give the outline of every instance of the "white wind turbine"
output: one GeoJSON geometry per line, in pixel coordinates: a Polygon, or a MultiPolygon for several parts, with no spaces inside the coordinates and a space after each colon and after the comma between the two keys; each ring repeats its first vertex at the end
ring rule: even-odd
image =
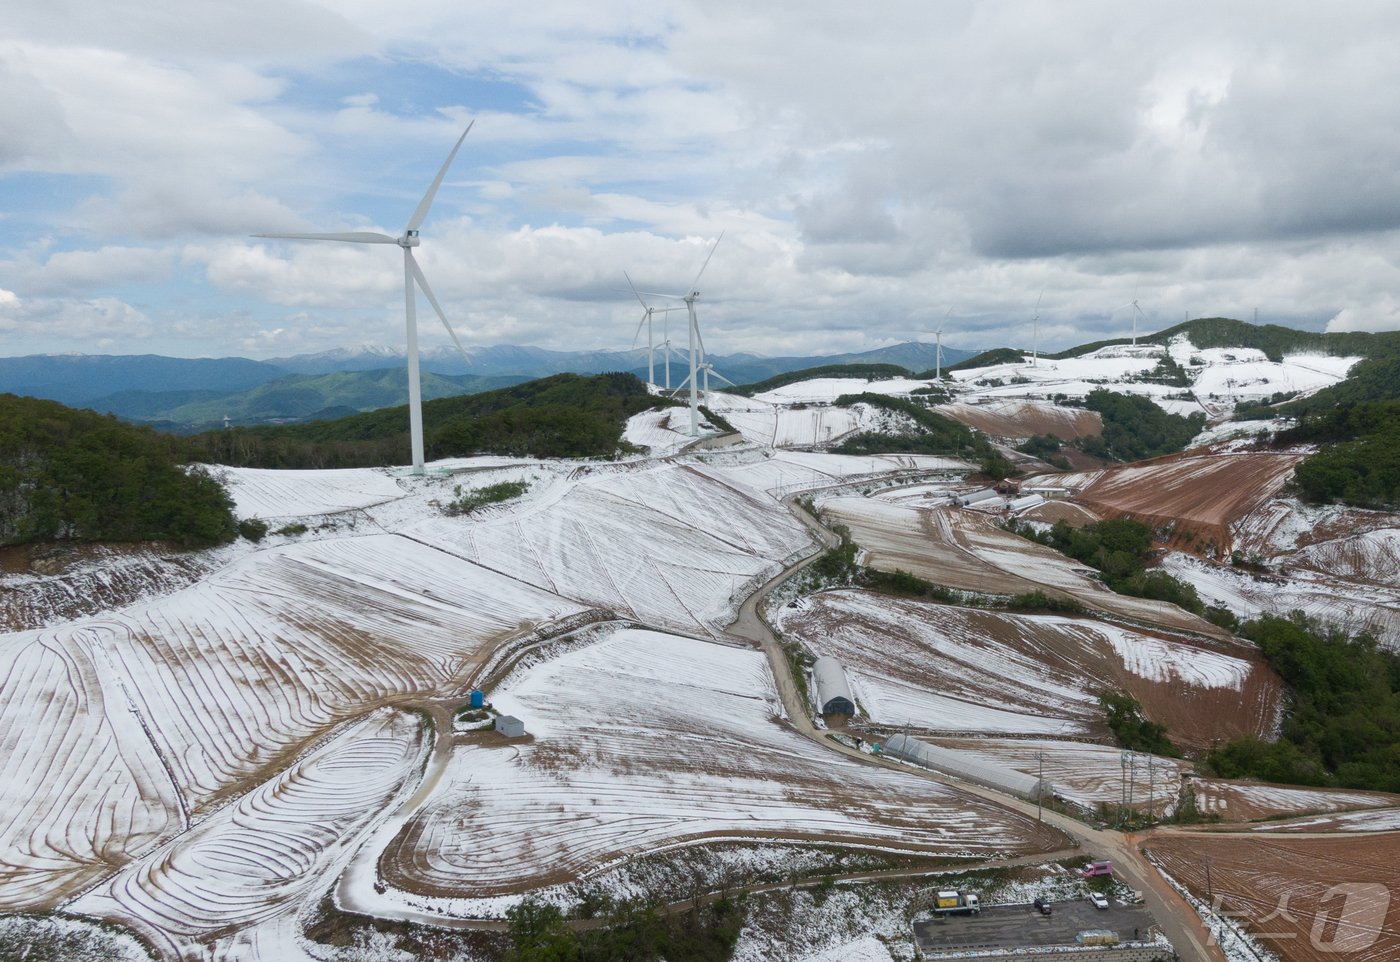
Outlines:
{"type": "MultiPolygon", "coordinates": [[[[644,324],[648,335],[648,383],[655,387],[654,366],[655,347],[654,345],[652,320],[655,313],[665,313],[682,308],[660,308],[647,304],[635,287],[626,271],[624,275],[628,282],[630,288],[644,309],[644,314],[638,325],[633,342],[634,348],[639,338],[644,324]]],[[[667,336],[663,346],[666,357],[666,389],[670,389],[669,364],[670,342],[667,336]]]]}
{"type": "Polygon", "coordinates": [[[1038,356],[1038,327],[1039,311],[1043,297],[1043,289],[1037,299],[1035,311],[1033,317],[1033,355],[1032,366],[1037,366],[1038,356]]]}
{"type": "Polygon", "coordinates": [[[1133,326],[1132,335],[1132,345],[1136,347],[1139,316],[1145,317],[1145,312],[1140,308],[1136,290],[1135,295],[1133,300],[1115,309],[1114,313],[1125,307],[1132,307],[1132,322],[1133,326]]]}
{"type": "Polygon", "coordinates": [[[951,315],[952,307],[950,306],[945,314],[945,317],[936,332],[935,376],[935,381],[941,382],[941,366],[943,359],[943,354],[941,346],[941,336],[946,322],[951,315]]]}
{"type": "Polygon", "coordinates": [[[414,258],[413,249],[420,245],[419,228],[426,217],[441,183],[474,122],[472,121],[458,140],[410,218],[402,234],[398,238],[376,232],[285,233],[261,233],[252,236],[265,238],[332,241],[366,244],[396,244],[403,249],[408,382],[412,466],[413,474],[424,474],[424,448],[422,418],[422,407],[416,315],[416,288],[422,291],[464,358],[471,360],[458,339],[414,258]]]}
{"type": "MultiPolygon", "coordinates": [[[[698,395],[699,391],[697,374],[703,371],[708,384],[708,375],[714,370],[705,366],[703,341],[700,336],[694,303],[700,295],[696,287],[724,234],[723,230],[715,242],[686,294],[682,295],[661,294],[653,292],[641,292],[684,302],[688,313],[689,375],[682,385],[689,384],[690,410],[690,436],[699,436],[698,395]]],[[[669,339],[666,346],[669,352],[669,339]]]]}

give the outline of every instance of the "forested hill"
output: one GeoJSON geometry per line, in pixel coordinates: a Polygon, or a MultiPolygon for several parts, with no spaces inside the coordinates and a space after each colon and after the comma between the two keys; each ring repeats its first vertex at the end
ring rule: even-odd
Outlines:
{"type": "MultiPolygon", "coordinates": [[[[621,436],[628,418],[647,409],[674,403],[651,395],[643,382],[632,374],[616,373],[590,376],[562,374],[479,394],[437,399],[423,404],[425,446],[428,459],[483,454],[547,457],[608,457],[630,449],[621,436]]],[[[319,468],[405,464],[409,461],[408,412],[404,405],[337,419],[306,424],[213,431],[189,439],[203,461],[239,466],[319,468]]]]}
{"type": "Polygon", "coordinates": [[[55,402],[0,393],[0,545],[67,539],[83,541],[172,541],[191,548],[229,542],[237,534],[231,502],[223,487],[200,469],[187,467],[182,443],[176,438],[124,424],[113,417],[70,408],[55,402]]]}

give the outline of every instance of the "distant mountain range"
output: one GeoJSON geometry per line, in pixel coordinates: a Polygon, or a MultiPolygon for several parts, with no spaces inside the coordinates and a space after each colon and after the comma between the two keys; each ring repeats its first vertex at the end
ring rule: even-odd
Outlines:
{"type": "MultiPolygon", "coordinates": [[[[149,355],[40,355],[0,358],[0,391],[54,400],[179,432],[204,430],[224,423],[247,424],[322,419],[407,403],[404,351],[373,345],[260,361],[237,357],[186,359],[149,355]]],[[[595,374],[623,370],[646,378],[646,350],[562,352],[522,346],[505,345],[473,349],[470,365],[453,349],[428,350],[421,355],[424,399],[475,393],[559,373],[595,374]]],[[[739,385],[790,371],[826,364],[891,363],[916,372],[933,368],[935,345],[911,342],[871,351],[836,355],[765,357],[752,354],[710,355],[716,371],[739,385]]],[[[678,386],[688,374],[685,358],[675,357],[671,366],[671,383],[678,386]]],[[[944,365],[954,364],[977,353],[944,348],[944,365]]],[[[664,384],[663,364],[658,356],[656,380],[664,384]]]]}

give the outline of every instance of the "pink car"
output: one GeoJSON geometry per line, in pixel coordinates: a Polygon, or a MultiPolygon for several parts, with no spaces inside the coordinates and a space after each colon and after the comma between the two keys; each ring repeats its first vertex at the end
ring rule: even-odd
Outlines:
{"type": "Polygon", "coordinates": [[[1099,876],[1111,876],[1113,873],[1112,863],[1108,860],[1100,860],[1093,862],[1081,870],[1082,877],[1087,878],[1099,876]]]}

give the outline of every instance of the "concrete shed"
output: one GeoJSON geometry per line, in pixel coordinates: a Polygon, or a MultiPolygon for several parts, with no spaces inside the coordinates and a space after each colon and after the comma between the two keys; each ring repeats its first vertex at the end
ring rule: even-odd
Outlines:
{"type": "Polygon", "coordinates": [[[840,714],[855,715],[855,701],[851,693],[843,668],[837,659],[831,656],[822,656],[816,660],[813,669],[813,678],[815,685],[819,712],[824,715],[840,714]]]}
{"type": "Polygon", "coordinates": [[[506,715],[501,715],[496,718],[494,725],[494,730],[507,737],[522,737],[525,733],[525,729],[522,721],[514,716],[506,715]]]}

